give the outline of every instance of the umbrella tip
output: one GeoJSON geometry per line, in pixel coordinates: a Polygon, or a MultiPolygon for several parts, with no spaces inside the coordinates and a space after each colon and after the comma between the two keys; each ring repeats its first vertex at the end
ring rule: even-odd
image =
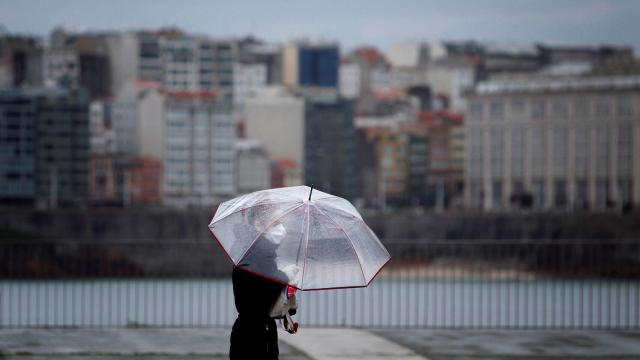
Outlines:
{"type": "Polygon", "coordinates": [[[314,185],[312,184],[311,183],[309,197],[308,199],[310,202],[311,198],[311,197],[313,190],[314,185]]]}

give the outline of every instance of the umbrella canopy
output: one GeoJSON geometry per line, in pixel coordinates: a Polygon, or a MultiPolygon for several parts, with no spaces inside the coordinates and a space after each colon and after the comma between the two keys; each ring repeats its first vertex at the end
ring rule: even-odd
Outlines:
{"type": "Polygon", "coordinates": [[[303,290],[311,290],[367,286],[391,257],[377,237],[365,223],[356,209],[345,199],[304,186],[296,186],[259,191],[238,197],[221,204],[210,224],[209,228],[234,264],[254,273],[303,290]]]}

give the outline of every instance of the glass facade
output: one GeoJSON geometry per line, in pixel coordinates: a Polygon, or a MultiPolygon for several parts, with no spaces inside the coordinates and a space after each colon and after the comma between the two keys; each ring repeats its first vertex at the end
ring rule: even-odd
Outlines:
{"type": "Polygon", "coordinates": [[[301,47],[299,50],[299,84],[303,86],[337,87],[338,83],[339,51],[337,47],[301,47]]]}

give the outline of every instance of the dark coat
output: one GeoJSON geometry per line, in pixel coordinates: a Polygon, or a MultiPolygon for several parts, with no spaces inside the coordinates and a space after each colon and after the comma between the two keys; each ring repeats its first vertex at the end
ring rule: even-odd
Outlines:
{"type": "Polygon", "coordinates": [[[231,334],[230,359],[235,360],[255,359],[260,360],[277,360],[279,355],[276,324],[269,314],[273,305],[284,287],[285,286],[253,274],[239,267],[235,267],[232,274],[233,289],[236,308],[238,312],[238,317],[233,326],[231,334]]]}

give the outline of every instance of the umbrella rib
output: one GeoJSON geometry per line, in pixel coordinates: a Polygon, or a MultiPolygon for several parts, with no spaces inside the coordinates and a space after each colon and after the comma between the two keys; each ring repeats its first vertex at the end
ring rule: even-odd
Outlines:
{"type": "Polygon", "coordinates": [[[238,259],[239,264],[257,241],[273,224],[281,219],[285,216],[292,212],[303,205],[304,205],[304,203],[294,207],[287,211],[277,218],[271,221],[256,237],[251,243],[250,245],[238,259]]]}
{"type": "Polygon", "coordinates": [[[304,265],[302,271],[302,275],[300,283],[300,287],[303,288],[304,286],[304,280],[305,272],[307,265],[308,241],[309,243],[309,234],[310,212],[310,202],[307,202],[307,209],[306,213],[307,221],[306,227],[307,227],[305,234],[306,234],[305,251],[304,260],[304,265]]]}
{"type": "Polygon", "coordinates": [[[362,263],[360,259],[360,257],[353,244],[353,242],[351,238],[342,226],[341,226],[328,214],[321,209],[322,208],[317,207],[320,212],[321,212],[331,220],[343,233],[347,236],[349,244],[350,244],[358,261],[361,272],[362,273],[365,284],[368,284],[367,279],[363,269],[362,263]]]}
{"type": "Polygon", "coordinates": [[[257,206],[264,205],[268,205],[281,204],[291,202],[296,202],[300,200],[294,201],[286,201],[282,200],[284,201],[271,201],[259,202],[252,204],[249,206],[243,207],[232,212],[210,223],[209,226],[213,225],[226,218],[241,211],[257,206]]]}

